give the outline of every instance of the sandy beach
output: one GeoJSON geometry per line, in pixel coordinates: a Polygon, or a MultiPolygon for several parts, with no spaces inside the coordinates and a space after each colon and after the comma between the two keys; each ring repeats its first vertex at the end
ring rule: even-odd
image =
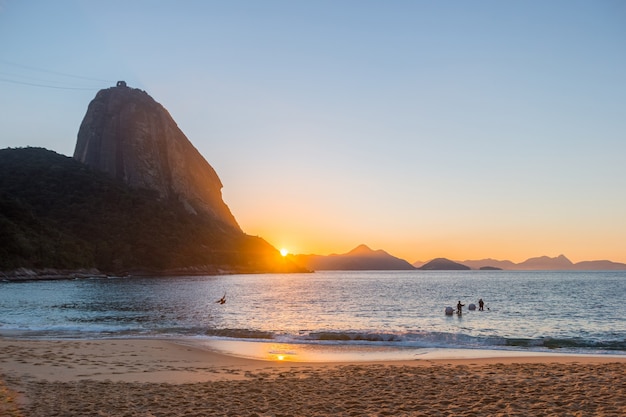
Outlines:
{"type": "Polygon", "coordinates": [[[2,338],[0,344],[0,415],[29,417],[84,416],[360,416],[408,415],[413,416],[615,416],[626,415],[626,358],[594,356],[518,356],[460,359],[423,359],[403,361],[322,363],[255,360],[225,355],[175,341],[130,339],[62,341],[16,340],[2,338]]]}

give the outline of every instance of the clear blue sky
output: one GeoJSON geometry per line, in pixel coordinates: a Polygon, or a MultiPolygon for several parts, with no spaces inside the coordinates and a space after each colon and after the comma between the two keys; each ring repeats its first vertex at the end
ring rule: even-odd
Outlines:
{"type": "Polygon", "coordinates": [[[362,243],[414,262],[441,256],[459,260],[489,257],[521,261],[532,256],[564,254],[574,261],[604,259],[626,262],[626,2],[620,1],[94,1],[0,1],[0,147],[42,146],[71,157],[81,119],[96,92],[121,80],[148,93],[166,107],[186,135],[218,173],[224,185],[223,196],[244,230],[297,253],[343,253],[362,243]]]}

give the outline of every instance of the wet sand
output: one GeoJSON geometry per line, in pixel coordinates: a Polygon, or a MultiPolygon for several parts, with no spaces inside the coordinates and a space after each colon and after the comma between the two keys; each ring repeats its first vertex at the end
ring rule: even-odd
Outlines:
{"type": "Polygon", "coordinates": [[[404,360],[336,362],[297,362],[247,359],[218,353],[191,345],[172,341],[127,339],[63,341],[14,340],[0,337],[0,415],[29,417],[74,416],[328,416],[434,416],[438,415],[477,416],[626,416],[626,357],[580,356],[509,356],[456,359],[445,358],[404,360]]]}

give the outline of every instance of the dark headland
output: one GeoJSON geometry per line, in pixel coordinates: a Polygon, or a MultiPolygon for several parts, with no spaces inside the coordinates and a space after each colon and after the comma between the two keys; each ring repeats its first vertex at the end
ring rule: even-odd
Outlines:
{"type": "Polygon", "coordinates": [[[105,274],[123,275],[152,274],[166,275],[277,272],[302,272],[306,270],[280,255],[279,251],[261,238],[244,234],[222,198],[222,183],[214,170],[180,130],[166,109],[141,90],[130,88],[120,81],[117,86],[99,91],[89,105],[79,130],[73,159],[42,148],[0,149],[0,232],[3,241],[0,250],[0,268],[5,278],[105,274]]]}

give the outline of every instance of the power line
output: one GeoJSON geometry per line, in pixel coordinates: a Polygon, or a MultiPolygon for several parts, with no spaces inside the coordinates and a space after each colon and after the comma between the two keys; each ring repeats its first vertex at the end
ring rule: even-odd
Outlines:
{"type": "MultiPolygon", "coordinates": [[[[48,86],[53,87],[58,87],[87,88],[95,83],[91,82],[83,85],[83,81],[77,84],[77,81],[67,80],[69,81],[58,81],[39,76],[31,76],[23,74],[20,74],[13,72],[0,71],[0,78],[7,82],[18,83],[24,83],[48,86]]],[[[102,85],[102,83],[98,81],[97,85],[102,85]]]]}
{"type": "Polygon", "coordinates": [[[77,75],[65,73],[47,69],[30,66],[25,65],[11,62],[1,59],[0,58],[0,63],[20,68],[26,69],[31,71],[35,71],[57,75],[70,78],[83,79],[83,80],[94,81],[100,82],[113,83],[113,81],[77,75]]]}
{"type": "Polygon", "coordinates": [[[71,87],[67,87],[48,85],[40,84],[36,83],[24,82],[13,80],[2,78],[0,78],[0,82],[4,82],[16,84],[32,86],[45,88],[49,88],[67,90],[81,90],[90,91],[99,90],[99,88],[93,88],[71,87]]]}

